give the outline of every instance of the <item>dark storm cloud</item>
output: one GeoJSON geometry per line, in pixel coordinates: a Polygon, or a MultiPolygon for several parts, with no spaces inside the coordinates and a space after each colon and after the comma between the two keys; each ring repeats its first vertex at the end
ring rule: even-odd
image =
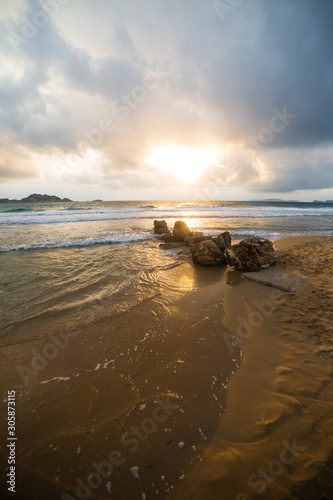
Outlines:
{"type": "MultiPolygon", "coordinates": [[[[271,174],[261,187],[277,191],[333,187],[331,164],[327,162],[325,154],[317,156],[317,164],[311,160],[311,148],[330,148],[333,136],[333,60],[332,56],[333,34],[331,23],[333,16],[333,3],[328,0],[282,0],[278,2],[263,0],[243,1],[234,7],[226,1],[183,0],[178,2],[147,0],[127,0],[117,3],[104,1],[70,5],[61,7],[71,19],[72,32],[76,31],[84,18],[92,18],[82,46],[76,44],[56,16],[50,17],[46,26],[38,29],[35,36],[18,46],[16,53],[9,42],[11,33],[21,34],[23,19],[31,20],[42,7],[37,0],[29,0],[17,20],[2,22],[1,31],[6,34],[2,43],[2,52],[17,65],[22,64],[23,74],[15,80],[6,75],[0,76],[0,131],[15,143],[50,152],[52,148],[65,154],[78,152],[78,144],[97,130],[102,138],[90,146],[104,151],[110,160],[104,168],[104,175],[113,177],[128,169],[141,168],[148,149],[159,143],[180,143],[188,145],[230,144],[239,155],[239,173],[227,182],[253,187],[257,183],[259,172],[251,158],[244,159],[243,149],[255,144],[255,155],[264,159],[271,174]],[[167,69],[168,76],[141,101],[127,104],[128,116],[124,120],[114,115],[113,101],[120,101],[142,83],[147,66],[155,68],[160,65],[167,69]],[[88,49],[103,28],[105,53],[97,57],[88,49]],[[103,119],[111,119],[115,129],[109,134],[101,133],[100,124],[103,119]],[[279,151],[294,151],[294,155],[283,154],[283,162],[278,161],[279,151]],[[230,5],[225,13],[223,5],[230,5]]],[[[209,182],[209,171],[201,180],[209,182]]],[[[156,182],[151,172],[152,186],[156,182]]]]}
{"type": "Polygon", "coordinates": [[[296,190],[324,190],[333,186],[333,163],[331,153],[329,150],[327,155],[321,154],[319,158],[312,158],[311,154],[302,153],[298,155],[293,155],[289,160],[284,162],[272,171],[275,177],[262,186],[257,186],[258,191],[265,191],[281,193],[290,192],[296,190]]]}
{"type": "Polygon", "coordinates": [[[333,161],[326,165],[322,165],[315,167],[308,165],[303,165],[298,167],[290,168],[285,176],[279,175],[274,183],[270,186],[266,186],[266,190],[270,188],[270,192],[290,192],[295,185],[298,190],[306,190],[317,189],[319,190],[326,189],[333,186],[333,161]]]}
{"type": "Polygon", "coordinates": [[[280,2],[264,1],[243,2],[225,17],[222,23],[218,18],[209,26],[195,18],[195,8],[189,14],[193,19],[192,26],[198,28],[183,32],[179,42],[183,61],[190,61],[187,67],[192,67],[191,75],[182,74],[181,84],[184,94],[188,88],[190,93],[199,100],[204,96],[204,107],[208,104],[217,121],[217,129],[230,138],[257,134],[262,127],[266,127],[272,115],[273,107],[282,110],[285,105],[289,112],[297,115],[297,119],[289,129],[276,136],[274,146],[291,146],[330,141],[333,133],[333,102],[332,98],[333,70],[332,46],[333,42],[333,31],[330,26],[333,13],[333,4],[326,1],[322,2],[293,0],[280,2]],[[199,88],[188,82],[189,77],[200,83],[199,88]]]}

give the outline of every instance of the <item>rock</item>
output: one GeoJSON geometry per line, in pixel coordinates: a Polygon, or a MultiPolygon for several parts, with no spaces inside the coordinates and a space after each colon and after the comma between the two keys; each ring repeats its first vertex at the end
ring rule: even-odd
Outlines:
{"type": "Polygon", "coordinates": [[[251,237],[243,240],[239,243],[232,246],[226,250],[227,263],[239,270],[254,271],[259,271],[272,265],[275,264],[275,260],[273,244],[270,240],[257,237],[251,237]]]}
{"type": "Polygon", "coordinates": [[[208,266],[226,264],[226,258],[225,256],[218,247],[212,240],[207,240],[196,244],[191,247],[192,256],[194,263],[201,265],[208,266]]]}
{"type": "Polygon", "coordinates": [[[226,248],[230,248],[231,246],[231,236],[229,232],[227,231],[226,231],[222,233],[222,235],[225,241],[225,244],[226,248]]]}
{"type": "Polygon", "coordinates": [[[212,239],[223,253],[225,253],[226,249],[226,248],[231,246],[231,238],[229,233],[227,232],[223,233],[222,233],[215,238],[212,238],[212,239]],[[226,238],[225,236],[226,234],[226,238]]]}
{"type": "Polygon", "coordinates": [[[212,238],[212,240],[216,243],[220,250],[224,253],[226,252],[226,249],[231,247],[231,237],[229,232],[227,230],[226,232],[219,234],[216,238],[212,238]]]}
{"type": "Polygon", "coordinates": [[[162,220],[163,221],[154,220],[154,230],[155,234],[170,234],[171,236],[171,232],[168,227],[166,221],[162,220]]]}
{"type": "Polygon", "coordinates": [[[264,285],[270,286],[283,291],[288,292],[296,292],[304,282],[306,278],[296,275],[278,266],[276,266],[257,272],[243,273],[241,277],[248,280],[260,283],[264,285]]]}
{"type": "Polygon", "coordinates": [[[183,241],[192,234],[185,222],[181,221],[176,221],[174,225],[173,234],[173,236],[177,239],[181,241],[183,241]]]}
{"type": "Polygon", "coordinates": [[[179,245],[183,243],[184,242],[182,242],[170,234],[163,234],[161,237],[162,240],[166,243],[177,243],[179,245]]]}
{"type": "Polygon", "coordinates": [[[185,239],[185,243],[190,246],[194,245],[200,242],[204,241],[204,236],[202,232],[192,232],[192,234],[191,235],[186,237],[185,239]]]}
{"type": "Polygon", "coordinates": [[[222,235],[220,235],[216,237],[211,240],[214,241],[214,242],[218,247],[221,251],[223,253],[225,253],[226,249],[225,241],[222,235]]]}
{"type": "Polygon", "coordinates": [[[180,242],[170,242],[166,243],[161,243],[159,246],[161,249],[168,250],[178,249],[181,248],[182,244],[181,246],[180,242]]]}

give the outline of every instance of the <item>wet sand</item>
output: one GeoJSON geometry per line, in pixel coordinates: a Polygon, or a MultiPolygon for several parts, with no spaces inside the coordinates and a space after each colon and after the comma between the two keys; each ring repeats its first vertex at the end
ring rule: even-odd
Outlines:
{"type": "Polygon", "coordinates": [[[333,238],[303,240],[293,239],[275,242],[276,247],[284,250],[278,253],[278,264],[305,278],[301,287],[294,293],[282,292],[261,284],[244,281],[227,292],[225,306],[226,313],[224,323],[234,332],[243,351],[243,360],[240,369],[233,375],[228,386],[227,409],[219,424],[213,440],[206,449],[203,458],[204,465],[200,472],[201,480],[191,498],[220,499],[222,492],[224,498],[242,500],[255,498],[276,499],[333,499],[332,461],[333,439],[333,413],[332,352],[333,338],[332,334],[333,310],[332,300],[333,238]]]}
{"type": "MultiPolygon", "coordinates": [[[[3,388],[17,390],[18,488],[20,500],[46,498],[111,498],[117,500],[161,498],[218,499],[330,499],[333,491],[330,456],[333,449],[332,316],[332,237],[307,241],[287,240],[276,242],[279,266],[305,278],[297,292],[290,293],[241,279],[241,273],[225,268],[214,269],[196,268],[187,263],[165,271],[165,280],[169,283],[168,292],[156,289],[156,294],[124,314],[95,321],[91,325],[69,331],[65,337],[57,334],[57,350],[47,347],[51,339],[45,338],[3,346],[1,350],[3,388]],[[24,372],[20,366],[29,367],[34,371],[24,372]]],[[[5,405],[2,405],[1,422],[5,421],[5,405]]]]}
{"type": "Polygon", "coordinates": [[[302,291],[294,297],[294,300],[290,307],[294,308],[293,315],[293,319],[306,335],[314,341],[319,352],[331,357],[333,357],[333,263],[333,238],[330,237],[313,239],[305,239],[300,246],[297,240],[289,239],[282,241],[280,245],[281,251],[278,255],[278,264],[298,275],[306,278],[308,283],[302,287],[302,291]]]}

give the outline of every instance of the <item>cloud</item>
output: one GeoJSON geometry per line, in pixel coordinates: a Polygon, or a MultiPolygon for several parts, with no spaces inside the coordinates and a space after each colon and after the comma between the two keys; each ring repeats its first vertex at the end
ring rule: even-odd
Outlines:
{"type": "Polygon", "coordinates": [[[0,165],[0,179],[4,180],[8,179],[12,180],[14,179],[18,179],[27,178],[31,176],[30,173],[23,168],[18,167],[14,165],[9,164],[6,162],[2,161],[0,165]]]}
{"type": "Polygon", "coordinates": [[[279,152],[279,160],[276,159],[276,155],[272,154],[267,154],[267,163],[273,165],[268,167],[274,174],[273,179],[270,179],[259,188],[262,191],[285,193],[300,190],[325,190],[333,187],[333,147],[322,147],[316,149],[306,148],[290,150],[284,150],[279,152]]]}
{"type": "MultiPolygon", "coordinates": [[[[20,146],[49,158],[62,156],[64,165],[69,155],[81,157],[83,166],[90,149],[98,150],[106,159],[96,178],[102,183],[104,179],[118,179],[121,186],[150,185],[153,190],[163,177],[148,167],[145,160],[150,149],[169,144],[213,146],[221,151],[221,161],[227,145],[240,167],[224,181],[230,186],[282,192],[304,189],[333,187],[331,163],[326,154],[333,142],[333,103],[331,97],[333,78],[333,61],[331,55],[333,34],[330,23],[333,13],[333,4],[328,0],[322,0],[320,6],[311,0],[294,0],[241,2],[221,17],[212,2],[186,1],[125,0],[117,3],[101,0],[97,7],[94,2],[58,4],[43,27],[36,26],[37,14],[45,11],[37,0],[28,0],[8,9],[8,15],[0,18],[0,30],[6,34],[0,47],[6,71],[0,74],[0,126],[1,142],[13,156],[20,146]],[[284,110],[293,117],[288,123],[273,121],[284,110]],[[255,143],[255,156],[244,155],[244,150],[255,143]],[[160,73],[164,77],[146,79],[149,72],[160,73]],[[13,48],[13,34],[24,39],[13,48]],[[23,38],[30,28],[32,36],[23,38]]],[[[3,176],[9,180],[11,169],[13,178],[36,174],[36,166],[27,164],[22,171],[11,162],[3,166],[3,176]]],[[[210,167],[199,180],[210,185],[212,176],[220,175],[221,167],[210,167]]],[[[83,183],[92,178],[82,165],[71,178],[83,183]]]]}
{"type": "Polygon", "coordinates": [[[38,168],[36,160],[36,155],[32,155],[29,151],[22,147],[18,146],[11,149],[7,147],[2,147],[0,141],[0,180],[2,183],[13,180],[17,181],[21,179],[25,180],[29,178],[37,177],[41,174],[38,168]]]}

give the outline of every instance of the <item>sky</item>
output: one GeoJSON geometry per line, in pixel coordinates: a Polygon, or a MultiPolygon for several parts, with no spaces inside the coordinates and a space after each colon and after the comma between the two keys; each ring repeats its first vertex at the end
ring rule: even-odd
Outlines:
{"type": "Polygon", "coordinates": [[[197,199],[236,200],[278,198],[306,201],[333,199],[333,1],[327,0],[102,0],[0,0],[0,198],[21,198],[32,193],[52,194],[77,200],[120,200],[197,199]]]}

